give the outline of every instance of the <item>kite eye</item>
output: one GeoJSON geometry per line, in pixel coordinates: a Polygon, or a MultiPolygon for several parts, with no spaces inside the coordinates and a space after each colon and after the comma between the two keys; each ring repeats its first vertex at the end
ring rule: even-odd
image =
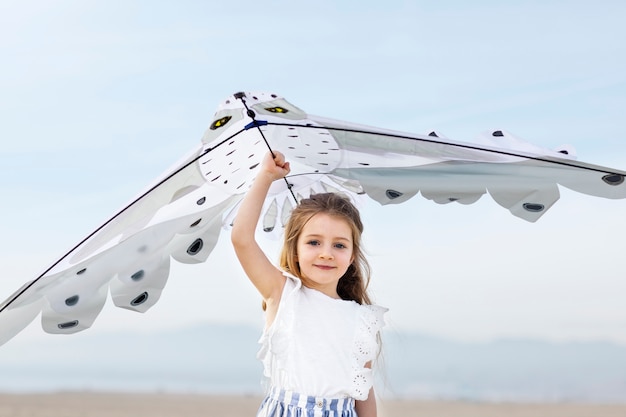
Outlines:
{"type": "Polygon", "coordinates": [[[523,206],[524,209],[530,212],[540,212],[544,210],[545,206],[541,204],[535,203],[524,203],[523,206]]]}
{"type": "Polygon", "coordinates": [[[289,110],[279,106],[274,107],[266,108],[264,109],[266,110],[273,113],[288,113],[289,110]]]}
{"type": "Polygon", "coordinates": [[[75,327],[79,324],[78,320],[74,320],[72,321],[61,323],[58,324],[57,327],[62,330],[69,329],[75,327]]]}
{"type": "Polygon", "coordinates": [[[606,183],[614,186],[622,184],[624,181],[624,177],[623,175],[615,174],[609,174],[602,177],[602,180],[606,183]]]}
{"type": "Polygon", "coordinates": [[[210,130],[215,130],[222,127],[226,124],[231,120],[232,116],[226,116],[214,121],[210,126],[210,130]]]}
{"type": "Polygon", "coordinates": [[[137,282],[141,280],[144,276],[145,274],[144,270],[139,270],[131,275],[131,277],[130,277],[132,281],[137,282]]]}
{"type": "Polygon", "coordinates": [[[148,293],[146,292],[144,292],[138,296],[130,302],[130,305],[133,306],[137,306],[144,303],[144,302],[148,300],[148,293]]]}
{"type": "Polygon", "coordinates": [[[395,190],[389,189],[387,190],[386,191],[386,196],[390,199],[395,199],[400,197],[404,194],[403,193],[395,190]]]}
{"type": "Polygon", "coordinates": [[[78,296],[80,295],[74,295],[70,297],[69,297],[65,300],[65,304],[68,306],[75,306],[78,302],[80,297],[78,296]]]}
{"type": "Polygon", "coordinates": [[[188,247],[187,252],[188,254],[193,256],[197,254],[202,248],[203,246],[203,242],[201,238],[197,239],[188,247]]]}

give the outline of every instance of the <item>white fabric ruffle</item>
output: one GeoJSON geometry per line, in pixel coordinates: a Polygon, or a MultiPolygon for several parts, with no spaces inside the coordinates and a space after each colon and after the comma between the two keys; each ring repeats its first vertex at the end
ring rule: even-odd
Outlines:
{"type": "Polygon", "coordinates": [[[379,333],[385,324],[384,319],[384,315],[389,309],[375,305],[363,305],[359,326],[355,334],[353,353],[353,363],[352,367],[353,373],[353,398],[366,400],[370,389],[373,385],[373,374],[371,368],[366,367],[367,364],[374,362],[379,352],[380,347],[379,340],[379,333]]]}

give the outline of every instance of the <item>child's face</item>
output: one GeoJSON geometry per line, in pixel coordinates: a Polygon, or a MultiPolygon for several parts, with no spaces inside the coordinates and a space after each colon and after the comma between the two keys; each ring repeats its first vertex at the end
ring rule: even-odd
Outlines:
{"type": "Polygon", "coordinates": [[[302,276],[306,279],[307,286],[318,290],[334,298],[340,298],[337,294],[337,283],[346,271],[353,260],[353,244],[352,231],[348,223],[343,219],[323,213],[319,213],[313,216],[305,225],[298,239],[297,246],[297,258],[302,276]]]}

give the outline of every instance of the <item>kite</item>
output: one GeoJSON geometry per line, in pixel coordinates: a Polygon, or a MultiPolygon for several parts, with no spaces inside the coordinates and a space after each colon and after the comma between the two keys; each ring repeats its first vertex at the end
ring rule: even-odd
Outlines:
{"type": "Polygon", "coordinates": [[[309,115],[280,96],[268,93],[236,93],[220,104],[200,144],[132,201],[55,262],[37,278],[26,283],[0,305],[0,345],[7,342],[40,315],[44,331],[57,334],[71,334],[91,327],[110,295],[115,306],[143,313],[158,301],[168,279],[171,259],[188,264],[204,262],[216,245],[220,233],[232,224],[239,204],[255,177],[260,161],[268,150],[280,150],[291,164],[291,175],[271,186],[260,223],[264,233],[279,233],[291,210],[301,198],[320,192],[340,192],[372,199],[383,205],[402,203],[417,195],[441,204],[453,203],[472,204],[488,193],[494,201],[521,219],[535,223],[559,198],[559,185],[589,195],[613,199],[626,198],[625,172],[577,161],[572,147],[551,150],[530,144],[504,131],[488,132],[472,143],[453,141],[436,132],[422,135],[410,134],[309,115]]]}

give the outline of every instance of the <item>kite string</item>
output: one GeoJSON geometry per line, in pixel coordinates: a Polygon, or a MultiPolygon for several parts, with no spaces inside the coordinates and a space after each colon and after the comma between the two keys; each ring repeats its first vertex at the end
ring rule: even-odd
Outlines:
{"type": "Polygon", "coordinates": [[[195,163],[212,150],[222,145],[243,132],[245,131],[242,129],[221,141],[212,148],[205,150],[169,174],[164,178],[137,197],[125,206],[110,218],[81,240],[46,269],[27,285],[25,285],[6,300],[0,306],[0,314],[14,303],[18,298],[32,287],[54,268],[74,252],[82,245],[95,235],[106,227],[145,197],[160,186],[171,179],[191,165],[195,163]]]}
{"type": "MultiPolygon", "coordinates": [[[[253,121],[254,125],[257,129],[266,145],[273,158],[277,157],[276,156],[273,150],[264,134],[256,120],[255,116],[256,116],[255,112],[248,107],[245,99],[245,95],[242,93],[240,93],[235,95],[236,98],[240,99],[244,106],[246,110],[247,114],[253,121]]],[[[296,205],[299,203],[292,189],[292,184],[290,184],[286,177],[282,177],[296,205]]]]}

